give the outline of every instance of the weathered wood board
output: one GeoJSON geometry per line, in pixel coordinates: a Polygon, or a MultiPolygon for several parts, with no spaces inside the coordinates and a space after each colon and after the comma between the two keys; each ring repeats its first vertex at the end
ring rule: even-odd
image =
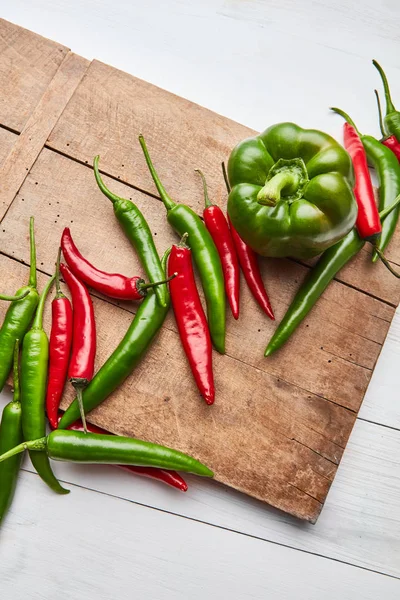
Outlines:
{"type": "MultiPolygon", "coordinates": [[[[309,521],[315,522],[328,493],[399,299],[399,284],[380,264],[372,266],[367,248],[337,276],[308,318],[282,350],[267,360],[262,352],[276,325],[260,312],[242,280],[240,321],[236,322],[228,314],[227,355],[214,354],[217,395],[215,405],[208,408],[199,397],[182,350],[172,313],[168,316],[159,336],[145,359],[123,386],[88,417],[95,423],[117,433],[135,435],[181,449],[208,463],[215,472],[217,480],[309,521]]],[[[13,50],[19,57],[7,94],[17,93],[32,67],[28,60],[31,44],[36,48],[38,65],[55,64],[50,48],[63,55],[50,75],[39,69],[39,76],[20,92],[24,115],[20,116],[18,104],[0,113],[0,125],[20,132],[20,137],[0,127],[0,166],[4,166],[0,200],[4,202],[0,232],[0,278],[4,291],[13,291],[28,277],[28,216],[35,215],[41,284],[52,271],[62,229],[69,225],[80,250],[101,268],[133,274],[142,272],[139,262],[113,216],[112,206],[96,187],[90,162],[98,152],[107,184],[118,194],[133,199],[148,218],[160,254],[176,239],[165,218],[165,209],[157,198],[137,142],[138,132],[144,133],[156,165],[171,195],[201,211],[203,191],[193,169],[200,166],[207,174],[213,199],[224,207],[226,196],[219,166],[235,143],[252,132],[247,128],[99,62],[91,63],[40,37],[0,21],[0,39],[13,39],[13,50]],[[34,151],[29,147],[26,129],[29,118],[37,140],[34,151]],[[28,157],[28,165],[12,160],[13,155],[28,157]],[[64,80],[63,75],[72,61],[71,77],[64,80]],[[42,117],[51,106],[52,122],[42,117]],[[59,81],[65,82],[66,93],[60,93],[59,81]],[[34,102],[27,104],[31,86],[34,102]]],[[[116,348],[135,312],[135,304],[112,302],[94,294],[98,331],[97,367],[116,348]]],[[[279,322],[309,267],[289,260],[263,260],[261,269],[279,322]]],[[[388,250],[389,259],[400,264],[399,235],[388,250]]],[[[9,56],[0,54],[0,84],[9,72],[9,56]]],[[[72,399],[67,389],[63,407],[72,399]]],[[[0,319],[7,308],[1,304],[0,319]]],[[[45,322],[49,329],[49,310],[45,322]]]]}

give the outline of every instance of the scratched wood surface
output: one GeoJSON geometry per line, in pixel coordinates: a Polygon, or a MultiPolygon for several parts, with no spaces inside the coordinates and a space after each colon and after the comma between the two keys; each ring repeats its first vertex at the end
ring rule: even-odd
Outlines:
{"type": "MultiPolygon", "coordinates": [[[[335,473],[398,302],[399,287],[380,265],[371,267],[366,250],[332,283],[313,312],[282,351],[267,361],[261,354],[275,326],[261,314],[242,282],[240,322],[236,323],[228,316],[227,355],[214,354],[217,391],[216,404],[210,409],[199,399],[182,351],[171,313],[146,359],[118,391],[89,417],[92,421],[117,433],[131,434],[178,447],[207,462],[215,471],[217,480],[311,522],[317,520],[335,473]]],[[[101,168],[114,178],[105,180],[119,194],[133,199],[147,216],[161,253],[175,238],[165,220],[165,210],[156,197],[136,140],[140,130],[145,134],[158,169],[173,196],[200,211],[202,203],[201,187],[192,170],[196,165],[206,170],[213,199],[223,206],[227,200],[218,166],[231,147],[251,130],[96,61],[88,69],[50,135],[47,144],[22,179],[22,183],[0,225],[0,274],[16,288],[26,278],[28,257],[27,225],[30,214],[36,218],[39,267],[45,276],[51,273],[62,227],[69,225],[81,250],[100,267],[133,274],[140,271],[139,262],[117,226],[110,204],[96,188],[90,164],[95,153],[102,154],[101,168]]],[[[262,270],[279,322],[309,267],[291,261],[262,261],[262,270]]],[[[112,303],[96,296],[95,307],[99,325],[98,366],[109,355],[123,335],[134,314],[135,305],[112,303]]],[[[0,121],[5,126],[22,132],[27,119],[15,128],[18,118],[10,112],[0,121]]],[[[5,161],[12,138],[0,138],[0,162],[3,145],[5,161]]],[[[392,246],[391,260],[397,261],[397,240],[392,246]]],[[[21,61],[20,78],[24,76],[27,61],[21,61]]],[[[45,90],[30,109],[32,115],[45,90]]],[[[72,398],[67,392],[63,406],[72,398]]]]}

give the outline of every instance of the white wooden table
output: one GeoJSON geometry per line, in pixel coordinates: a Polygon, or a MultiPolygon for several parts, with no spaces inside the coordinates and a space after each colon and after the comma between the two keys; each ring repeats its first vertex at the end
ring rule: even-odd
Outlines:
{"type": "MultiPolygon", "coordinates": [[[[400,316],[397,312],[350,441],[320,519],[315,526],[299,522],[216,483],[188,478],[190,490],[184,495],[151,481],[135,478],[110,467],[83,467],[55,464],[56,473],[73,491],[68,497],[55,497],[40,481],[26,460],[12,508],[0,533],[0,597],[12,600],[126,599],[232,599],[307,600],[394,600],[400,598],[400,316]]],[[[57,41],[88,58],[97,58],[257,129],[284,119],[326,130],[340,139],[342,121],[328,112],[329,105],[341,106],[354,116],[361,130],[378,135],[373,88],[380,84],[370,59],[380,59],[390,77],[394,97],[400,107],[400,6],[398,0],[354,2],[350,0],[264,0],[18,0],[2,1],[0,16],[57,41]]],[[[9,399],[9,393],[0,395],[0,409],[9,399]]]]}

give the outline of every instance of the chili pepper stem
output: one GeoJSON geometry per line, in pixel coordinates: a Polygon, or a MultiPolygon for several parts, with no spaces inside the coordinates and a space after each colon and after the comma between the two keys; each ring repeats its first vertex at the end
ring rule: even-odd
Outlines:
{"type": "Polygon", "coordinates": [[[228,178],[225,162],[222,162],[221,165],[224,179],[226,187],[228,194],[229,194],[231,190],[228,178]]]}
{"type": "Polygon", "coordinates": [[[26,290],[25,292],[19,295],[17,295],[13,296],[0,294],[0,300],[9,301],[11,302],[16,301],[22,300],[24,298],[30,293],[30,290],[26,290]]]}
{"type": "Polygon", "coordinates": [[[169,277],[163,280],[152,283],[140,284],[139,283],[139,287],[140,291],[141,291],[153,288],[159,285],[165,284],[169,282],[175,277],[179,274],[175,272],[169,277]]]}
{"type": "Polygon", "coordinates": [[[122,200],[122,198],[113,193],[106,185],[103,180],[100,174],[99,169],[99,165],[100,155],[96,155],[94,159],[93,165],[95,178],[99,188],[102,192],[113,204],[118,201],[122,200]]]}
{"type": "Polygon", "coordinates": [[[374,246],[374,251],[385,266],[396,278],[400,278],[400,273],[399,273],[392,267],[387,259],[383,253],[378,247],[374,246]]]}
{"type": "Polygon", "coordinates": [[[386,102],[386,107],[387,113],[396,111],[392,101],[388,81],[386,75],[384,71],[380,65],[376,60],[371,61],[375,67],[378,71],[381,77],[384,89],[385,98],[386,102]]]}
{"type": "Polygon", "coordinates": [[[36,440],[26,441],[16,446],[10,450],[1,455],[0,456],[0,462],[3,462],[5,460],[23,452],[26,450],[33,451],[42,451],[46,450],[47,438],[43,437],[36,440]]]}
{"type": "Polygon", "coordinates": [[[186,242],[189,236],[189,235],[186,231],[182,236],[177,247],[180,247],[189,249],[189,247],[186,242]]]}
{"type": "Polygon", "coordinates": [[[384,127],[383,118],[381,106],[379,94],[376,88],[374,91],[377,103],[378,112],[379,124],[382,137],[384,138],[388,135],[387,134],[384,127]]]}
{"type": "Polygon", "coordinates": [[[348,114],[342,110],[336,107],[329,107],[331,108],[329,109],[338,114],[344,118],[346,122],[348,122],[356,131],[360,138],[362,135],[359,131],[354,122],[348,114]]]}
{"type": "Polygon", "coordinates": [[[56,263],[56,271],[55,276],[56,290],[56,294],[55,298],[57,299],[65,297],[64,296],[60,286],[60,268],[61,254],[62,250],[60,245],[58,251],[56,263]]]}
{"type": "Polygon", "coordinates": [[[210,200],[209,198],[207,185],[205,177],[203,173],[200,169],[196,168],[195,170],[200,176],[202,180],[204,196],[205,207],[207,208],[213,206],[213,204],[210,200]]]}
{"type": "Polygon", "coordinates": [[[138,138],[147,164],[152,177],[165,208],[169,211],[177,205],[168,194],[165,189],[155,169],[148,151],[144,137],[141,133],[138,138]]]}
{"type": "Polygon", "coordinates": [[[36,249],[34,227],[34,217],[30,217],[30,272],[29,281],[28,285],[32,287],[32,288],[36,288],[37,284],[37,280],[36,257],[36,249]]]}
{"type": "Polygon", "coordinates": [[[48,282],[43,290],[42,294],[41,294],[37,309],[34,320],[32,325],[32,329],[43,329],[43,315],[45,302],[48,294],[55,280],[55,275],[53,275],[48,282]]]}
{"type": "Polygon", "coordinates": [[[379,211],[379,216],[381,221],[385,219],[385,217],[395,209],[400,203],[400,193],[396,198],[394,202],[388,207],[380,212],[379,211]]]}
{"type": "Polygon", "coordinates": [[[83,399],[82,395],[83,391],[89,382],[85,379],[71,378],[70,382],[76,391],[80,414],[83,427],[85,433],[88,433],[85,412],[83,403],[83,399]]]}

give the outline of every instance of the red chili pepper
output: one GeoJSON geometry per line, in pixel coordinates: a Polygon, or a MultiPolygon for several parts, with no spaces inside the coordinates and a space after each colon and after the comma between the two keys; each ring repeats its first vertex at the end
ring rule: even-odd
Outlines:
{"type": "Polygon", "coordinates": [[[204,221],[207,228],[210,233],[217,248],[221,261],[225,283],[225,288],[231,310],[235,319],[239,318],[239,301],[240,279],[239,263],[228,223],[226,218],[221,208],[210,202],[208,194],[206,181],[202,172],[196,168],[202,179],[204,192],[205,208],[203,212],[204,221]]]}
{"type": "Polygon", "coordinates": [[[67,266],[61,264],[60,269],[71,293],[73,308],[73,332],[72,353],[68,373],[69,380],[76,390],[82,421],[85,429],[86,423],[82,400],[82,392],[92,378],[94,373],[94,363],[96,351],[96,331],[93,304],[88,291],[84,284],[79,281],[73,274],[67,266]]]}
{"type": "MultiPolygon", "coordinates": [[[[186,481],[175,471],[152,467],[145,467],[125,465],[116,465],[120,468],[135,474],[161,481],[171,486],[184,492],[186,492],[188,488],[186,481]]],[[[109,434],[109,432],[101,428],[87,422],[87,430],[92,433],[103,434],[109,434]]],[[[82,423],[79,419],[67,429],[78,431],[84,431],[82,423]]]]}
{"type": "Polygon", "coordinates": [[[197,385],[199,390],[207,404],[211,405],[214,401],[215,395],[212,367],[212,347],[210,334],[207,322],[195,282],[190,248],[185,243],[188,234],[184,235],[179,245],[173,245],[168,262],[168,269],[169,275],[178,274],[170,283],[170,292],[172,304],[181,340],[197,385]]]}
{"type": "Polygon", "coordinates": [[[273,320],[275,320],[274,314],[266,291],[262,279],[256,253],[243,241],[233,226],[228,216],[229,223],[233,240],[235,245],[240,265],[246,281],[253,296],[266,314],[273,320]]]}
{"type": "Polygon", "coordinates": [[[376,89],[374,90],[377,102],[379,119],[380,128],[382,136],[381,143],[390,149],[395,155],[398,161],[400,162],[400,143],[397,139],[395,135],[390,135],[388,136],[385,130],[382,115],[380,100],[378,91],[376,89]]]}
{"type": "Polygon", "coordinates": [[[58,410],[67,376],[72,340],[72,330],[73,316],[71,302],[61,291],[59,278],[61,249],[60,247],[57,259],[56,278],[56,295],[52,302],[52,323],[49,347],[49,369],[46,400],[46,408],[49,421],[52,428],[56,428],[58,424],[58,410]]]}
{"type": "MultiPolygon", "coordinates": [[[[228,221],[230,228],[231,234],[237,254],[240,266],[244,275],[247,284],[254,298],[265,313],[274,321],[275,318],[261,275],[256,253],[242,240],[235,228],[234,229],[228,214],[228,221]]],[[[223,175],[228,194],[230,191],[230,187],[224,161],[222,167],[223,175]]]]}
{"type": "Polygon", "coordinates": [[[61,244],[64,257],[72,273],[80,280],[99,292],[109,297],[121,300],[131,300],[135,301],[142,300],[147,294],[147,289],[166,283],[166,280],[152,283],[146,283],[142,278],[137,276],[130,278],[120,274],[109,273],[99,270],[83,257],[76,246],[72,238],[69,228],[65,228],[62,235],[61,244]]]}
{"type": "Polygon", "coordinates": [[[344,125],[344,146],[349,153],[353,163],[355,178],[354,192],[358,206],[358,213],[356,225],[360,237],[373,242],[381,232],[382,229],[370,175],[368,167],[366,153],[361,140],[356,130],[353,126],[346,122],[344,125]]]}

